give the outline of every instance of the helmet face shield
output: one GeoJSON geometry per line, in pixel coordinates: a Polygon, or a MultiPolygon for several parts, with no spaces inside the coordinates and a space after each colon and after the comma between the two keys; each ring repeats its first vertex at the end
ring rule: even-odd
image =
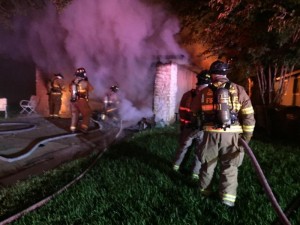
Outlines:
{"type": "Polygon", "coordinates": [[[116,85],[114,85],[110,87],[111,91],[112,91],[116,93],[119,89],[120,88],[116,85]]]}
{"type": "Polygon", "coordinates": [[[208,70],[204,70],[202,71],[198,74],[197,75],[197,81],[196,85],[201,85],[210,84],[211,82],[211,77],[208,70]]]}
{"type": "Polygon", "coordinates": [[[225,75],[228,73],[229,69],[229,68],[228,64],[223,62],[219,60],[218,60],[214,62],[213,62],[210,67],[209,72],[210,74],[214,74],[225,75]]]}
{"type": "Polygon", "coordinates": [[[76,72],[77,73],[82,73],[86,72],[84,68],[78,68],[76,72]]]}
{"type": "Polygon", "coordinates": [[[87,77],[86,72],[86,70],[82,67],[81,67],[77,69],[75,73],[75,76],[83,78],[86,78],[87,77]]]}

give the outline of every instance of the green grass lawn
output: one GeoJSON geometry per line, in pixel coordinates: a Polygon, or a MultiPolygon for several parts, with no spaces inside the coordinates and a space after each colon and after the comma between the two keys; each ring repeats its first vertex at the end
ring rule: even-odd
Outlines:
{"type": "MultiPolygon", "coordinates": [[[[27,214],[13,224],[39,225],[48,224],[62,224],[145,225],[214,225],[231,224],[260,225],[275,224],[277,216],[261,185],[247,155],[240,169],[239,178],[238,196],[235,208],[229,208],[220,203],[217,195],[207,198],[200,195],[196,182],[190,179],[190,160],[179,174],[172,171],[172,162],[177,146],[177,128],[172,126],[162,129],[155,129],[136,134],[112,146],[80,181],[37,210],[27,214]]],[[[274,141],[261,141],[257,139],[253,139],[250,144],[281,207],[284,211],[300,194],[300,148],[297,144],[274,141]]],[[[60,168],[47,173],[43,176],[35,177],[19,183],[13,187],[0,189],[0,217],[1,221],[33,203],[54,192],[74,178],[94,160],[94,155],[88,158],[75,161],[60,168]]],[[[292,225],[300,224],[300,209],[298,208],[288,217],[292,225]]],[[[217,175],[213,187],[217,192],[217,175]]]]}

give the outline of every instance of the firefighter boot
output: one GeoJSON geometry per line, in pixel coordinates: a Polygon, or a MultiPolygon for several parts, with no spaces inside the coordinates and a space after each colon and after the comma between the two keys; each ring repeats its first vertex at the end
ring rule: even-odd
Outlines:
{"type": "Polygon", "coordinates": [[[192,174],[192,179],[195,180],[199,180],[199,175],[195,173],[192,174]]]}
{"type": "Polygon", "coordinates": [[[176,172],[180,171],[179,170],[179,165],[173,165],[173,170],[176,172]]]}
{"type": "Polygon", "coordinates": [[[227,206],[230,207],[234,207],[235,203],[227,200],[223,200],[222,203],[227,206]]]}
{"type": "Polygon", "coordinates": [[[88,132],[88,127],[87,126],[82,124],[80,127],[80,129],[79,129],[82,133],[87,134],[88,132]]]}

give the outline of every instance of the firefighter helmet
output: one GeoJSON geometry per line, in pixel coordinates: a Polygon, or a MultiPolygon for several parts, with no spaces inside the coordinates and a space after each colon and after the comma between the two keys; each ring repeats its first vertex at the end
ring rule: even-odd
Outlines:
{"type": "Polygon", "coordinates": [[[65,77],[61,74],[59,73],[55,73],[57,74],[54,74],[54,76],[60,79],[63,79],[65,77]]]}
{"type": "Polygon", "coordinates": [[[114,85],[110,87],[111,91],[112,91],[116,93],[119,89],[120,88],[116,85],[114,85]]]}
{"type": "Polygon", "coordinates": [[[76,77],[87,78],[87,76],[85,68],[81,67],[76,70],[75,75],[76,77]]]}
{"type": "Polygon", "coordinates": [[[198,74],[197,75],[197,81],[196,85],[202,85],[211,83],[210,75],[208,70],[204,70],[202,71],[198,74]]]}
{"type": "Polygon", "coordinates": [[[229,69],[228,64],[223,62],[219,60],[216,60],[218,61],[213,62],[210,67],[210,71],[209,69],[210,74],[215,74],[226,75],[228,73],[229,69]]]}

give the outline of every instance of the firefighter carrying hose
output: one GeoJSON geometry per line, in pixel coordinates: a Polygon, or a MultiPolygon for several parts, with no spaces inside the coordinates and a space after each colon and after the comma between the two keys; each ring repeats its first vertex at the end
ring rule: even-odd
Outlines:
{"type": "Polygon", "coordinates": [[[82,117],[82,121],[79,126],[79,130],[84,133],[88,133],[89,124],[92,111],[88,103],[89,97],[89,93],[94,89],[93,87],[88,80],[87,76],[86,71],[83,67],[77,69],[75,73],[75,77],[72,81],[69,86],[69,89],[71,93],[71,122],[70,131],[72,132],[76,132],[78,124],[79,118],[80,113],[82,117]]]}
{"type": "Polygon", "coordinates": [[[212,181],[218,160],[220,161],[220,170],[219,193],[222,203],[230,207],[234,206],[236,201],[238,181],[238,168],[242,163],[244,155],[243,148],[239,146],[238,141],[240,136],[248,143],[251,139],[255,125],[254,111],[249,97],[243,87],[229,81],[227,74],[229,70],[228,64],[218,60],[211,64],[210,71],[212,81],[212,85],[202,90],[199,101],[199,107],[201,110],[203,118],[203,126],[204,134],[203,141],[199,146],[197,154],[202,164],[200,172],[200,190],[203,195],[208,196],[212,193],[212,181]]]}
{"type": "MultiPolygon", "coordinates": [[[[202,141],[203,137],[203,132],[201,128],[201,123],[199,115],[197,113],[197,108],[195,111],[191,108],[194,103],[192,102],[196,101],[201,90],[209,85],[210,81],[210,76],[207,70],[202,70],[197,76],[196,89],[192,89],[185,93],[183,95],[181,99],[179,107],[180,127],[179,147],[176,152],[173,164],[173,170],[178,171],[185,157],[188,150],[194,142],[197,145],[202,141]]],[[[195,157],[194,165],[192,175],[192,179],[199,179],[199,172],[201,164],[197,157],[195,157]]]]}
{"type": "Polygon", "coordinates": [[[49,97],[48,102],[49,100],[49,114],[50,118],[59,118],[59,113],[61,108],[62,100],[62,92],[65,91],[64,78],[62,74],[58,73],[56,75],[55,73],[53,77],[47,84],[47,93],[49,97]]]}

